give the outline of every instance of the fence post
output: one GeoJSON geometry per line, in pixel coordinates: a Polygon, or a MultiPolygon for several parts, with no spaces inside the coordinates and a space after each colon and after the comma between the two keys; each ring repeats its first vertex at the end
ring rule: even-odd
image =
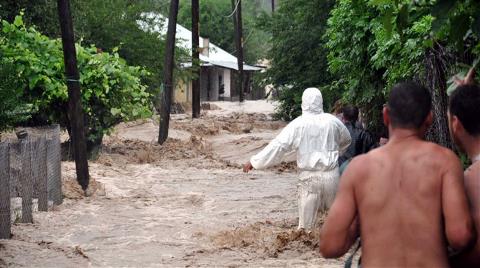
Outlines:
{"type": "Polygon", "coordinates": [[[36,138],[34,143],[32,143],[32,167],[33,175],[35,183],[34,192],[34,196],[38,198],[38,211],[47,211],[48,209],[47,169],[46,150],[46,141],[45,135],[41,135],[40,137],[36,138]]]}
{"type": "Polygon", "coordinates": [[[11,235],[11,223],[10,200],[10,179],[9,148],[8,143],[0,143],[0,239],[10,239],[11,235]]]}
{"type": "Polygon", "coordinates": [[[48,192],[48,199],[53,201],[55,205],[60,205],[63,201],[62,187],[61,176],[61,156],[60,133],[60,129],[59,125],[54,125],[56,126],[52,127],[50,135],[47,136],[46,144],[47,156],[47,170],[48,192]]]}
{"type": "Polygon", "coordinates": [[[19,143],[22,166],[20,173],[21,192],[22,204],[22,223],[33,223],[32,208],[33,185],[34,183],[32,175],[31,154],[31,141],[30,137],[25,139],[20,139],[19,143]]]}

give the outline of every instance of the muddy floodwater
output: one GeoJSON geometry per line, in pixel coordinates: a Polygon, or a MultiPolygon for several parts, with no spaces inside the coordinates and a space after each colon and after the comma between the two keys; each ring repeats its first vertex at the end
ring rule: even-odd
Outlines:
{"type": "Polygon", "coordinates": [[[62,162],[64,203],[50,211],[34,213],[34,224],[14,224],[12,240],[0,240],[0,267],[263,267],[343,267],[344,259],[324,260],[318,252],[318,231],[311,234],[297,232],[296,173],[293,156],[288,157],[285,163],[264,171],[257,171],[247,174],[241,173],[241,165],[262,148],[281,130],[285,123],[272,120],[273,105],[264,101],[251,101],[241,106],[237,103],[213,103],[210,111],[204,111],[201,119],[193,120],[187,115],[173,115],[169,140],[163,145],[156,144],[158,125],[153,119],[120,124],[110,136],[106,138],[99,159],[90,162],[92,196],[84,197],[76,184],[74,162],[62,162]]]}

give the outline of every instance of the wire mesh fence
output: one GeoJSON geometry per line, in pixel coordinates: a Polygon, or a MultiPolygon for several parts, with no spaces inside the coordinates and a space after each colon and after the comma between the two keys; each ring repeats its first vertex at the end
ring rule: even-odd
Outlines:
{"type": "Polygon", "coordinates": [[[61,187],[61,162],[60,129],[58,125],[48,127],[24,129],[24,134],[18,135],[18,140],[11,139],[0,143],[0,239],[8,239],[10,236],[11,222],[16,221],[24,223],[29,223],[33,222],[32,212],[35,210],[44,211],[48,210],[49,205],[57,205],[62,203],[63,199],[61,187]]]}
{"type": "Polygon", "coordinates": [[[0,143],[0,239],[6,239],[10,238],[11,219],[10,204],[10,189],[9,152],[9,147],[7,143],[0,143]]]}

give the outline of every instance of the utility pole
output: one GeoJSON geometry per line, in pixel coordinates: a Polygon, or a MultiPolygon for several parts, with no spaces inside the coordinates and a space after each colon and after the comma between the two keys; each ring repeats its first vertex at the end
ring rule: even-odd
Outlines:
{"type": "Polygon", "coordinates": [[[275,7],[275,0],[271,0],[271,1],[272,15],[274,13],[275,7]]]}
{"type": "Polygon", "coordinates": [[[200,79],[201,71],[199,55],[199,0],[192,0],[192,65],[194,76],[192,83],[192,118],[200,118],[200,111],[201,107],[200,102],[200,79]]]}
{"type": "Polygon", "coordinates": [[[88,187],[89,183],[89,173],[84,122],[84,115],[81,100],[80,78],[77,66],[76,50],[74,40],[73,24],[71,14],[69,0],[58,0],[58,11],[61,30],[64,58],[66,80],[67,82],[69,100],[68,105],[68,111],[71,127],[71,142],[73,143],[77,180],[85,192],[88,187]]]}
{"type": "Polygon", "coordinates": [[[235,39],[237,54],[236,52],[238,68],[237,86],[239,90],[239,101],[242,102],[244,101],[244,95],[243,72],[243,45],[242,20],[241,9],[242,5],[241,0],[231,0],[234,12],[233,21],[234,19],[235,35],[235,39]]]}
{"type": "Polygon", "coordinates": [[[160,98],[161,98],[160,117],[159,135],[158,142],[159,144],[163,144],[167,140],[168,136],[169,123],[170,117],[172,95],[173,83],[173,71],[174,59],[175,45],[176,25],[178,12],[179,0],[171,0],[170,3],[169,18],[168,25],[166,46],[164,62],[164,76],[163,89],[160,98]]]}

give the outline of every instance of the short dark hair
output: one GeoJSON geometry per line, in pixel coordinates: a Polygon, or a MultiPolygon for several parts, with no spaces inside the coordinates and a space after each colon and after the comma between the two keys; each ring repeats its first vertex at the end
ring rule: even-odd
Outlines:
{"type": "Polygon", "coordinates": [[[449,106],[449,110],[451,114],[457,116],[460,121],[465,129],[470,135],[475,136],[480,136],[480,87],[476,85],[461,85],[455,90],[450,97],[449,106]]]}
{"type": "Polygon", "coordinates": [[[347,105],[343,107],[342,111],[344,119],[345,119],[350,122],[356,122],[358,119],[359,113],[359,109],[355,106],[351,105],[347,105]]]}
{"type": "Polygon", "coordinates": [[[416,129],[421,127],[429,113],[431,109],[431,96],[428,90],[423,86],[417,83],[410,81],[397,83],[392,89],[389,95],[389,99],[387,104],[390,120],[393,127],[406,128],[412,128],[416,129]]]}

